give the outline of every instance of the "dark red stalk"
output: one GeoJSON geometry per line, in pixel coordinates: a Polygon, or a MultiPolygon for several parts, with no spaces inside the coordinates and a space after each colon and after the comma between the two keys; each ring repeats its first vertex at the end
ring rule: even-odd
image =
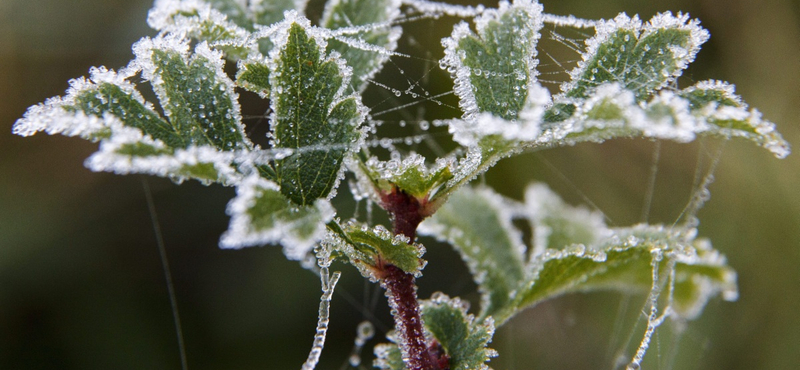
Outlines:
{"type": "MultiPolygon", "coordinates": [[[[440,346],[436,345],[428,346],[425,338],[416,291],[417,289],[414,276],[391,264],[385,264],[382,269],[381,284],[386,292],[395,322],[395,328],[399,335],[399,340],[406,366],[410,370],[444,370],[449,369],[447,356],[441,352],[440,346]]],[[[414,242],[417,228],[424,218],[420,202],[414,197],[394,187],[391,192],[383,194],[382,205],[391,215],[395,234],[407,236],[410,244],[414,242]]]]}
{"type": "Polygon", "coordinates": [[[397,188],[393,188],[391,192],[387,193],[382,196],[382,206],[392,217],[394,232],[397,235],[405,235],[413,242],[416,236],[416,230],[418,226],[424,218],[421,212],[422,207],[420,203],[416,198],[397,188]]]}
{"type": "Polygon", "coordinates": [[[387,290],[387,295],[395,322],[395,328],[399,335],[399,342],[404,358],[407,358],[406,367],[410,370],[440,370],[438,356],[430,351],[425,339],[416,292],[415,278],[394,265],[386,265],[384,269],[385,274],[381,282],[382,287],[387,290]]]}

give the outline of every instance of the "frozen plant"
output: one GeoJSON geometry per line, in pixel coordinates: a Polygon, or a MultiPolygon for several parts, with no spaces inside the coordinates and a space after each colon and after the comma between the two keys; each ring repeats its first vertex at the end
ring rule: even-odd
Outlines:
{"type": "MultiPolygon", "coordinates": [[[[609,227],[600,213],[568,205],[542,183],[528,186],[523,202],[507,198],[485,186],[468,186],[469,182],[504,158],[525,152],[623,137],[637,137],[688,142],[699,136],[747,139],[782,158],[789,154],[789,146],[757,110],[748,108],[729,83],[708,80],[681,89],[676,81],[710,35],[686,14],[661,13],[646,22],[623,14],[609,20],[587,20],[547,14],[535,0],[502,1],[497,8],[457,6],[421,0],[329,0],[317,25],[304,16],[305,0],[157,0],[147,20],[160,34],[133,44],[135,58],[121,69],[93,68],[88,78],[74,79],[66,94],[30,108],[13,131],[24,137],[42,131],[99,141],[99,150],[85,161],[90,170],[150,174],[181,182],[189,179],[235,187],[237,196],[229,202],[230,228],[221,236],[220,247],[233,248],[271,244],[281,245],[288,259],[308,262],[303,265],[319,272],[323,288],[317,332],[305,369],[314,369],[324,345],[331,297],[341,272],[328,272],[334,260],[351,264],[366,278],[384,287],[396,324],[388,343],[376,345],[374,366],[384,370],[484,369],[497,352],[487,347],[496,328],[524,309],[565,293],[612,289],[646,293],[647,323],[640,346],[628,359],[628,369],[639,368],[654,332],[666,319],[683,322],[697,318],[710,298],[737,299],[736,274],[706,239],[698,238],[696,211],[706,201],[709,176],[701,185],[682,224],[609,227]],[[452,77],[462,116],[429,123],[447,127],[458,148],[437,159],[393,149],[392,139],[378,136],[377,123],[359,96],[369,84],[385,86],[373,79],[395,52],[404,22],[415,17],[436,18],[444,16],[464,18],[442,42],[444,49],[440,64],[452,77]],[[439,293],[419,301],[415,281],[423,272],[425,247],[417,242],[418,233],[450,243],[467,263],[481,294],[480,310],[470,313],[464,300],[439,293]],[[538,81],[537,45],[545,22],[590,33],[578,63],[558,93],[552,93],[538,81]],[[352,177],[352,195],[382,207],[392,219],[390,227],[340,215],[331,201],[345,175],[352,177]],[[267,147],[254,144],[245,132],[237,89],[254,92],[270,103],[267,147]],[[513,221],[529,224],[532,234],[529,248],[513,221]],[[389,158],[372,154],[373,142],[391,150],[389,158]],[[145,101],[142,92],[152,87],[158,102],[145,101]],[[235,74],[225,73],[225,63],[236,66],[235,74]]],[[[358,352],[373,331],[359,327],[358,352]]]]}

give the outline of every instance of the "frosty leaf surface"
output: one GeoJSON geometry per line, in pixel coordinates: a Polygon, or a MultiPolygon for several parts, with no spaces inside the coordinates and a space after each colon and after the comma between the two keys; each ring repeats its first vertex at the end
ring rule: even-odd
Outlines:
{"type": "Polygon", "coordinates": [[[375,157],[349,164],[353,169],[359,181],[359,186],[373,198],[379,204],[383,201],[382,197],[394,191],[399,190],[415,198],[423,208],[422,212],[429,216],[442,202],[429,203],[435,196],[453,177],[453,170],[455,166],[453,160],[442,158],[437,159],[436,163],[431,168],[426,164],[425,158],[418,154],[412,154],[401,161],[397,160],[381,161],[375,157]]]}
{"type": "Polygon", "coordinates": [[[532,257],[542,254],[547,249],[561,249],[573,244],[591,245],[600,240],[610,236],[610,230],[606,227],[602,213],[584,208],[572,206],[563,201],[557,194],[544,184],[534,182],[527,187],[524,197],[524,204],[518,205],[514,211],[514,218],[529,222],[532,234],[530,243],[534,249],[528,254],[532,257]]]}
{"type": "Polygon", "coordinates": [[[391,332],[387,337],[391,343],[381,343],[375,346],[374,351],[376,358],[373,365],[376,368],[384,370],[407,370],[403,358],[402,352],[396,343],[396,339],[395,332],[391,332]]]}
{"type": "Polygon", "coordinates": [[[270,75],[271,97],[273,112],[271,123],[274,148],[291,150],[292,154],[274,162],[275,172],[283,194],[299,205],[307,205],[313,203],[315,199],[327,197],[339,182],[344,158],[356,145],[361,136],[358,126],[363,119],[361,103],[356,96],[342,97],[350,70],[335,56],[325,57],[318,42],[306,32],[306,28],[295,22],[287,21],[286,37],[273,63],[275,68],[270,75]]]}
{"type": "Polygon", "coordinates": [[[206,183],[215,182],[234,184],[240,180],[233,151],[250,149],[252,145],[244,135],[236,95],[233,91],[233,82],[223,73],[221,55],[209,49],[204,43],[197,46],[194,53],[189,52],[188,42],[175,36],[159,36],[154,39],[145,38],[133,47],[138,58],[118,73],[104,68],[92,68],[89,79],[75,79],[65,97],[52,98],[44,104],[30,108],[26,116],[15,124],[15,132],[25,135],[43,131],[100,140],[100,150],[87,160],[86,165],[94,171],[111,171],[122,174],[143,173],[167,177],[177,181],[194,178],[206,183]],[[139,75],[153,86],[166,117],[161,117],[151,103],[146,102],[130,79],[139,75]]]}
{"type": "Polygon", "coordinates": [[[134,46],[134,50],[137,55],[137,61],[143,70],[143,76],[150,81],[168,118],[179,134],[192,144],[206,144],[214,146],[221,150],[245,149],[250,146],[244,134],[244,129],[241,123],[240,109],[237,100],[238,96],[233,90],[233,83],[223,71],[224,62],[221,53],[210,50],[205,42],[198,45],[193,55],[188,55],[188,44],[172,38],[158,38],[153,40],[145,39],[134,46]]]}
{"type": "Polygon", "coordinates": [[[591,247],[576,245],[561,251],[549,250],[537,257],[529,266],[529,278],[521,286],[509,311],[496,317],[501,322],[523,308],[565,293],[612,289],[628,292],[647,292],[652,284],[652,262],[654,258],[660,262],[660,271],[669,271],[666,267],[669,261],[674,261],[675,274],[678,278],[673,284],[673,297],[679,297],[671,307],[675,313],[689,319],[695,318],[701,311],[708,299],[720,293],[725,300],[735,300],[738,295],[736,285],[736,275],[718,252],[711,250],[706,241],[699,241],[706,249],[698,252],[695,241],[683,233],[671,231],[661,226],[640,225],[632,228],[613,230],[613,236],[591,247]]]}
{"type": "Polygon", "coordinates": [[[616,83],[633,92],[637,100],[644,100],[653,92],[665,86],[679,76],[686,67],[694,58],[700,47],[708,38],[708,32],[700,27],[697,20],[689,20],[688,15],[679,14],[675,16],[668,12],[658,14],[644,25],[636,16],[630,18],[623,13],[612,20],[599,22],[596,28],[596,35],[586,41],[587,50],[582,56],[583,60],[576,69],[571,72],[572,81],[561,87],[566,96],[572,98],[586,98],[591,94],[591,90],[602,84],[616,83]]]}
{"type": "Polygon", "coordinates": [[[326,7],[320,23],[325,27],[332,30],[352,29],[353,31],[345,33],[340,36],[341,40],[331,40],[328,44],[328,50],[337,50],[352,69],[353,75],[350,84],[358,91],[362,91],[366,88],[368,80],[372,78],[382,67],[396,47],[402,31],[401,27],[392,27],[392,23],[400,14],[401,0],[331,0],[326,3],[326,7]],[[377,47],[378,51],[373,49],[367,46],[377,47]],[[362,44],[367,44],[362,47],[356,47],[362,44]]]}
{"type": "Polygon", "coordinates": [[[312,250],[315,244],[325,236],[326,231],[325,224],[333,218],[334,210],[327,200],[321,199],[310,205],[304,206],[298,205],[285,198],[275,183],[255,175],[247,178],[237,188],[237,196],[228,204],[228,212],[231,216],[230,226],[221,239],[220,245],[224,248],[239,248],[249,246],[272,244],[281,244],[284,248],[284,252],[289,259],[301,260],[312,250]]]}
{"type": "Polygon", "coordinates": [[[334,245],[334,250],[345,255],[349,262],[358,268],[365,277],[377,281],[380,272],[386,264],[391,264],[410,274],[419,275],[426,262],[421,258],[425,251],[422,245],[414,243],[410,243],[407,237],[400,235],[395,236],[388,230],[380,225],[371,228],[365,225],[354,222],[351,222],[343,226],[329,225],[336,231],[331,234],[334,245]]]}
{"type": "MultiPolygon", "coordinates": [[[[525,204],[504,198],[488,189],[462,188],[432,217],[421,225],[421,232],[449,242],[460,252],[470,269],[482,295],[481,317],[491,316],[501,324],[524,308],[566,293],[613,289],[628,292],[647,292],[652,285],[651,264],[654,258],[660,258],[662,267],[672,260],[675,270],[673,310],[682,317],[693,318],[699,314],[708,299],[721,293],[724,299],[736,299],[735,272],[725,264],[725,259],[704,240],[694,240],[694,230],[670,229],[660,226],[641,225],[629,228],[612,229],[603,224],[602,216],[584,209],[567,205],[559,197],[542,185],[532,185],[526,192],[525,204]],[[512,225],[512,219],[520,219],[531,223],[533,249],[527,258],[521,235],[512,225]]],[[[669,271],[665,266],[660,271],[669,271]]]]}
{"type": "Polygon", "coordinates": [[[486,317],[508,305],[510,300],[510,296],[524,276],[524,265],[523,256],[526,248],[521,241],[521,237],[512,224],[512,214],[508,209],[509,204],[497,194],[487,188],[475,189],[464,187],[452,195],[447,202],[432,217],[421,224],[420,234],[434,236],[438,239],[449,242],[461,255],[467,264],[482,296],[480,317],[486,317]]]}
{"type": "Polygon", "coordinates": [[[475,19],[477,35],[473,34],[465,22],[456,26],[451,37],[443,40],[446,55],[442,62],[455,77],[455,90],[460,99],[460,105],[468,117],[481,112],[487,112],[507,120],[517,119],[528,101],[528,89],[535,83],[536,69],[536,45],[540,35],[539,30],[542,26],[541,5],[527,0],[519,0],[510,5],[506,2],[501,2],[499,9],[489,9],[475,19]]]}
{"type": "Polygon", "coordinates": [[[254,58],[244,61],[239,61],[239,69],[237,73],[236,80],[237,85],[249,91],[259,94],[260,97],[265,98],[269,98],[270,86],[270,82],[269,77],[271,72],[269,65],[260,58],[254,58]]]}
{"type": "MultiPolygon", "coordinates": [[[[227,7],[216,8],[212,7],[211,3],[198,0],[158,0],[148,14],[148,23],[152,28],[167,33],[183,34],[199,41],[206,41],[214,48],[224,51],[228,58],[241,59],[256,51],[255,45],[247,41],[249,33],[246,25],[239,25],[232,21],[232,17],[224,12],[233,10],[227,7]]],[[[232,6],[239,6],[231,3],[232,6]]]]}
{"type": "Polygon", "coordinates": [[[449,358],[449,369],[454,370],[488,369],[486,362],[497,355],[496,351],[486,347],[492,340],[495,329],[492,319],[484,320],[476,320],[473,315],[468,314],[464,303],[458,298],[452,298],[440,293],[434,293],[432,299],[422,303],[422,315],[425,327],[442,346],[449,358]]]}
{"type": "Polygon", "coordinates": [[[775,124],[763,119],[757,110],[749,110],[739,97],[733,94],[732,86],[714,81],[706,81],[680,91],[662,90],[647,101],[637,102],[635,93],[615,83],[601,85],[595,88],[587,99],[578,100],[570,117],[560,122],[546,124],[539,138],[525,145],[533,149],[572,144],[587,141],[598,142],[621,137],[645,137],[686,142],[694,140],[698,135],[722,137],[727,139],[738,137],[749,140],[770,151],[778,158],[783,158],[790,153],[789,145],[775,129],[775,124]]]}

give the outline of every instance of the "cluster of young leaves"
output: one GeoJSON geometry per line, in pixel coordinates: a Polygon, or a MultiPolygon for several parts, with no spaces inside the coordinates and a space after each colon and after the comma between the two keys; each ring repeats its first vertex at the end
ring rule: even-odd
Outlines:
{"type": "MultiPolygon", "coordinates": [[[[645,293],[653,284],[654,265],[661,267],[655,281],[669,281],[671,288],[666,301],[675,318],[692,319],[699,315],[708,299],[719,294],[728,301],[736,297],[735,273],[693,228],[644,225],[610,229],[597,214],[567,205],[543,185],[531,185],[523,203],[507,199],[488,189],[462,186],[503,158],[526,151],[622,137],[642,137],[687,142],[699,135],[745,138],[784,158],[789,152],[788,145],[756,109],[749,109],[729,84],[708,80],[680,90],[676,82],[709,34],[686,15],[658,14],[646,23],[622,14],[611,20],[565,22],[565,26],[594,26],[595,32],[561,92],[553,95],[537,81],[537,45],[546,16],[536,0],[502,1],[496,9],[455,7],[423,1],[377,0],[332,0],[327,3],[318,28],[303,16],[305,0],[157,0],[147,20],[160,34],[134,44],[135,59],[118,72],[101,67],[92,69],[89,78],[73,80],[67,94],[33,107],[14,126],[15,133],[27,136],[43,130],[100,142],[100,149],[85,162],[91,170],[151,174],[179,181],[190,179],[236,187],[237,195],[229,204],[230,228],[221,238],[222,248],[281,243],[288,258],[302,261],[322,242],[332,255],[356,266],[365,277],[380,281],[380,269],[388,263],[418,277],[422,273],[424,248],[407,235],[395,235],[383,226],[341,221],[330,201],[347,168],[356,175],[359,190],[393,213],[396,199],[404,199],[417,222],[427,218],[419,231],[452,244],[468,264],[482,295],[478,317],[468,313],[459,299],[438,295],[422,304],[422,316],[429,341],[441,345],[452,369],[482,369],[495,352],[487,348],[495,328],[523,309],[560,294],[607,289],[645,293]],[[447,126],[461,149],[429,166],[427,159],[414,153],[401,160],[384,161],[370,155],[364,141],[367,112],[358,95],[393,53],[402,30],[397,23],[402,5],[427,15],[474,16],[474,32],[466,21],[459,23],[443,42],[442,67],[452,75],[463,116],[436,123],[447,126]],[[256,93],[270,101],[269,148],[254,145],[244,132],[236,88],[256,93]],[[513,221],[526,221],[534,232],[527,248],[513,221]],[[226,60],[238,68],[234,77],[224,73],[226,60]],[[149,88],[156,94],[157,106],[142,97],[149,88]]],[[[378,368],[405,369],[399,343],[376,346],[378,368]]]]}

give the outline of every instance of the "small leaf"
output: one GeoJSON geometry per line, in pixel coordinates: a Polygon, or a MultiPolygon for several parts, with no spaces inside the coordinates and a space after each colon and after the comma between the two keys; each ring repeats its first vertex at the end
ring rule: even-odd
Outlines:
{"type": "Polygon", "coordinates": [[[266,62],[259,58],[252,58],[245,61],[240,61],[238,65],[238,71],[236,77],[236,81],[237,85],[249,91],[257,93],[262,98],[268,98],[270,91],[270,82],[269,78],[270,74],[270,68],[266,62]]]}
{"type": "Polygon", "coordinates": [[[760,114],[756,109],[747,110],[747,106],[740,97],[734,94],[734,86],[720,81],[704,81],[679,92],[678,95],[688,100],[692,114],[700,120],[704,120],[710,127],[708,133],[726,138],[741,137],[754,142],[767,149],[779,158],[785,158],[790,152],[790,146],[776,130],[773,123],[762,119],[760,114]]]}
{"type": "MultiPolygon", "coordinates": [[[[93,171],[109,171],[119,174],[142,173],[171,178],[174,182],[181,182],[187,179],[195,179],[207,184],[214,182],[229,185],[238,183],[241,179],[241,175],[232,166],[234,159],[233,153],[220,151],[210,146],[191,146],[187,148],[174,148],[167,145],[163,142],[144,135],[141,131],[134,128],[124,126],[121,122],[113,123],[113,121],[108,123],[111,133],[110,137],[101,141],[100,149],[86,160],[86,166],[93,171]]],[[[109,115],[108,119],[115,118],[109,115]]]]}
{"type": "Polygon", "coordinates": [[[237,188],[237,196],[228,204],[228,212],[231,216],[230,226],[221,239],[220,245],[224,248],[237,248],[274,243],[284,245],[284,252],[289,259],[302,260],[326,234],[325,224],[333,218],[334,210],[328,201],[321,199],[309,206],[300,206],[286,199],[281,193],[277,184],[255,175],[245,179],[237,188]]]}
{"type": "Polygon", "coordinates": [[[583,60],[571,73],[572,80],[561,87],[568,98],[588,98],[591,94],[591,90],[605,83],[616,83],[633,92],[637,100],[646,100],[652,92],[662,88],[682,74],[683,69],[693,60],[700,47],[709,37],[708,32],[700,27],[697,20],[689,20],[688,15],[679,14],[675,17],[669,12],[657,14],[645,26],[635,15],[632,19],[623,13],[612,20],[600,22],[596,28],[596,36],[586,40],[587,50],[582,56],[583,60]]]}
{"type": "Polygon", "coordinates": [[[339,40],[331,40],[328,45],[328,51],[336,50],[352,69],[353,76],[350,83],[356,91],[362,91],[366,88],[368,80],[372,78],[382,67],[397,46],[397,41],[401,35],[403,28],[391,26],[392,22],[399,17],[401,1],[395,0],[332,0],[327,2],[320,24],[331,30],[354,29],[339,40]],[[355,40],[350,35],[355,33],[355,40]],[[361,29],[357,26],[366,26],[361,29]],[[378,50],[368,50],[374,48],[378,50]]]}
{"type": "Polygon", "coordinates": [[[542,254],[546,249],[561,249],[573,244],[591,245],[611,235],[610,231],[605,224],[603,213],[595,211],[591,211],[583,207],[575,207],[567,204],[555,193],[545,185],[540,183],[533,183],[525,190],[524,205],[517,207],[514,218],[523,219],[529,222],[532,232],[531,244],[534,249],[529,253],[531,257],[542,254]]]}
{"type": "Polygon", "coordinates": [[[460,99],[460,104],[467,118],[481,112],[486,112],[506,120],[518,119],[528,100],[528,90],[535,85],[535,66],[539,63],[536,59],[536,44],[540,35],[539,30],[542,26],[542,6],[529,0],[516,0],[512,6],[505,2],[501,2],[499,9],[488,9],[475,20],[478,36],[472,33],[465,22],[456,26],[451,37],[443,39],[442,43],[445,47],[445,58],[440,62],[455,76],[455,91],[460,99]]]}
{"type": "Polygon", "coordinates": [[[191,143],[212,145],[222,150],[244,149],[251,146],[245,136],[236,94],[233,90],[233,83],[222,70],[224,64],[221,53],[210,50],[205,42],[198,45],[193,56],[187,56],[188,44],[175,38],[168,38],[145,39],[134,45],[138,65],[143,69],[143,76],[150,81],[169,120],[181,136],[191,143]]]}
{"type": "Polygon", "coordinates": [[[387,336],[391,343],[382,343],[375,346],[374,351],[376,358],[373,365],[376,368],[384,370],[407,370],[407,369],[403,360],[402,352],[397,344],[397,339],[393,330],[387,336]]]}
{"type": "Polygon", "coordinates": [[[307,20],[289,18],[286,22],[286,40],[275,44],[282,45],[273,62],[276,69],[270,75],[271,97],[273,113],[271,121],[274,148],[290,149],[294,152],[286,158],[275,160],[275,171],[283,194],[299,205],[309,205],[319,198],[327,197],[337,185],[341,177],[342,164],[346,155],[356,147],[361,135],[358,127],[363,119],[363,108],[356,96],[342,98],[342,92],[347,83],[345,67],[340,59],[323,56],[318,43],[299,22],[308,24],[307,20]]]}
{"type": "Polygon", "coordinates": [[[441,345],[449,357],[449,370],[460,370],[489,369],[485,363],[497,355],[496,351],[487,347],[493,337],[495,329],[492,319],[482,320],[476,320],[474,316],[466,312],[465,304],[458,298],[451,298],[441,293],[435,293],[431,300],[422,302],[422,315],[425,327],[441,345]]]}
{"type": "Polygon", "coordinates": [[[524,276],[524,265],[523,258],[525,247],[518,232],[512,224],[511,204],[488,188],[476,189],[465,187],[451,196],[449,200],[429,219],[423,222],[419,230],[421,234],[434,236],[441,241],[447,241],[461,254],[477,284],[482,297],[480,317],[484,318],[507,306],[511,300],[510,296],[524,276]]]}
{"type": "Polygon", "coordinates": [[[358,187],[380,205],[383,201],[383,197],[395,190],[399,190],[415,198],[424,209],[420,210],[427,215],[432,214],[441,203],[429,204],[429,200],[433,198],[453,177],[452,169],[455,167],[454,160],[445,158],[438,158],[435,164],[430,169],[425,163],[425,158],[418,154],[414,153],[402,160],[379,161],[376,157],[371,157],[365,161],[354,162],[349,165],[358,178],[358,187]]]}
{"type": "Polygon", "coordinates": [[[231,6],[221,6],[217,8],[206,2],[198,1],[166,0],[158,0],[148,14],[148,24],[153,28],[164,33],[182,34],[199,41],[205,41],[213,48],[223,51],[227,57],[235,60],[247,58],[251,53],[257,53],[257,48],[248,38],[252,25],[245,21],[243,26],[238,24],[232,19],[238,19],[232,13],[238,13],[239,5],[228,1],[231,6]]]}
{"type": "Polygon", "coordinates": [[[331,234],[332,238],[328,240],[334,244],[333,249],[345,255],[350,262],[360,270],[363,276],[373,281],[378,281],[385,265],[391,264],[410,274],[421,276],[421,271],[427,262],[420,258],[426,251],[422,245],[410,242],[408,238],[402,235],[394,235],[380,224],[372,228],[354,222],[350,222],[336,232],[331,234]]]}

